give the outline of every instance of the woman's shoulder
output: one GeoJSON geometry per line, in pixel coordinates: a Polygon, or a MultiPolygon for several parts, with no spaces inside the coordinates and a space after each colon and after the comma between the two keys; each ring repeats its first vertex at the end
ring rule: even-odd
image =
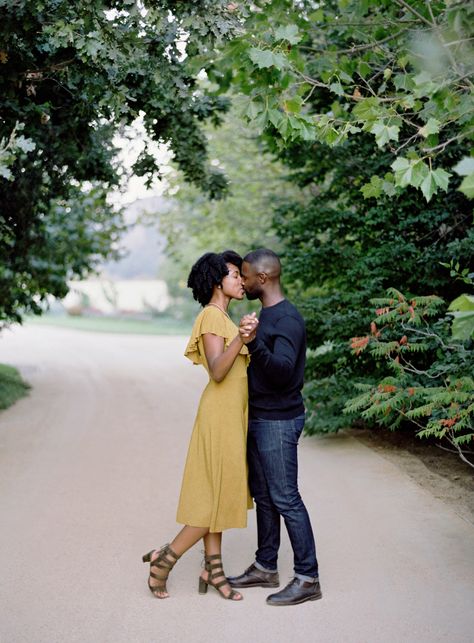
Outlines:
{"type": "Polygon", "coordinates": [[[229,323],[233,324],[227,314],[217,307],[215,306],[205,306],[200,312],[196,318],[193,327],[193,334],[200,335],[207,332],[221,335],[226,335],[226,332],[229,327],[229,323]]]}

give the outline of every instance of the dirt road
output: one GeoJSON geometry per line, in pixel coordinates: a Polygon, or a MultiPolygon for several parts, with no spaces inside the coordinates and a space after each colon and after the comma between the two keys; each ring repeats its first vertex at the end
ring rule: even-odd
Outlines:
{"type": "MultiPolygon", "coordinates": [[[[5,643],[132,643],[177,642],[290,643],[297,641],[336,643],[468,642],[474,640],[474,526],[418,486],[391,463],[350,437],[303,438],[300,452],[301,490],[311,515],[316,534],[324,599],[299,606],[280,608],[265,606],[266,589],[247,589],[243,603],[224,601],[212,590],[204,597],[196,592],[201,559],[200,546],[188,553],[178,564],[169,580],[170,600],[154,600],[146,587],[147,567],[141,563],[141,554],[170,540],[177,529],[175,511],[183,464],[198,398],[205,383],[205,374],[182,357],[186,338],[103,335],[31,326],[4,332],[0,338],[0,362],[17,365],[33,386],[31,394],[0,416],[0,642],[5,643]]],[[[255,544],[255,516],[251,511],[248,529],[228,531],[223,538],[227,574],[237,574],[252,561],[255,544]]],[[[280,574],[284,583],[291,577],[291,552],[286,535],[281,549],[280,574]]]]}

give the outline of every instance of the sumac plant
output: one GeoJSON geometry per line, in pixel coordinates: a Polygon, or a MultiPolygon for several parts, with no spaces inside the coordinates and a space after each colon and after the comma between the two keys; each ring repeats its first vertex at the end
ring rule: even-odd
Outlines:
{"type": "Polygon", "coordinates": [[[467,464],[474,467],[473,449],[474,439],[474,352],[471,345],[473,340],[463,341],[454,339],[451,334],[451,318],[445,315],[446,305],[442,299],[434,295],[419,297],[406,296],[397,290],[389,289],[385,297],[370,300],[375,307],[375,317],[370,325],[370,332],[364,336],[351,338],[351,347],[355,358],[359,359],[363,353],[368,352],[374,361],[385,364],[386,376],[373,384],[363,383],[355,384],[360,393],[348,400],[345,406],[345,413],[354,416],[360,416],[369,424],[381,425],[396,429],[406,423],[414,425],[420,438],[433,438],[447,442],[467,464]]]}

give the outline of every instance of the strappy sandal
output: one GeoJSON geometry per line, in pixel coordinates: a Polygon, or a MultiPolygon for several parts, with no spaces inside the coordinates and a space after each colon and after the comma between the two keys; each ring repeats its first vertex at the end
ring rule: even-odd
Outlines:
{"type": "Polygon", "coordinates": [[[180,556],[175,553],[167,543],[160,549],[156,558],[152,560],[152,556],[158,550],[153,550],[142,556],[142,561],[145,563],[150,563],[150,572],[148,580],[148,587],[155,597],[161,599],[168,598],[168,595],[164,596],[160,596],[158,593],[167,593],[166,584],[169,574],[180,557],[180,556]],[[159,570],[163,570],[160,575],[152,571],[153,567],[159,570]],[[152,578],[159,582],[152,585],[151,580],[152,578]]]}
{"type": "Polygon", "coordinates": [[[199,594],[206,594],[209,585],[215,588],[224,599],[239,601],[243,599],[243,596],[238,592],[232,589],[227,595],[220,589],[226,585],[230,587],[230,586],[224,573],[221,555],[215,554],[217,555],[205,555],[205,569],[208,573],[208,577],[206,581],[201,575],[199,578],[199,594]],[[217,582],[218,578],[223,579],[217,582]],[[216,561],[214,563],[210,561],[216,561]]]}

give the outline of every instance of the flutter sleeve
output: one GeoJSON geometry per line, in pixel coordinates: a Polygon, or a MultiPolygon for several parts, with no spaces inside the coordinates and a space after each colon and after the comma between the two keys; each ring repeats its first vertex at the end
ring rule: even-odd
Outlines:
{"type": "MultiPolygon", "coordinates": [[[[184,355],[195,364],[204,364],[205,356],[200,352],[203,351],[202,345],[199,341],[203,334],[210,333],[224,338],[226,348],[238,333],[238,329],[228,318],[224,313],[214,306],[210,306],[203,309],[196,319],[184,355]]],[[[248,355],[248,349],[244,345],[239,352],[244,355],[248,355]]]]}
{"type": "Polygon", "coordinates": [[[223,313],[215,307],[208,307],[203,309],[196,319],[193,326],[192,332],[185,351],[184,355],[188,358],[195,364],[203,364],[203,356],[201,353],[199,342],[200,337],[207,332],[224,338],[227,347],[228,341],[228,331],[226,327],[226,319],[223,313]]]}

